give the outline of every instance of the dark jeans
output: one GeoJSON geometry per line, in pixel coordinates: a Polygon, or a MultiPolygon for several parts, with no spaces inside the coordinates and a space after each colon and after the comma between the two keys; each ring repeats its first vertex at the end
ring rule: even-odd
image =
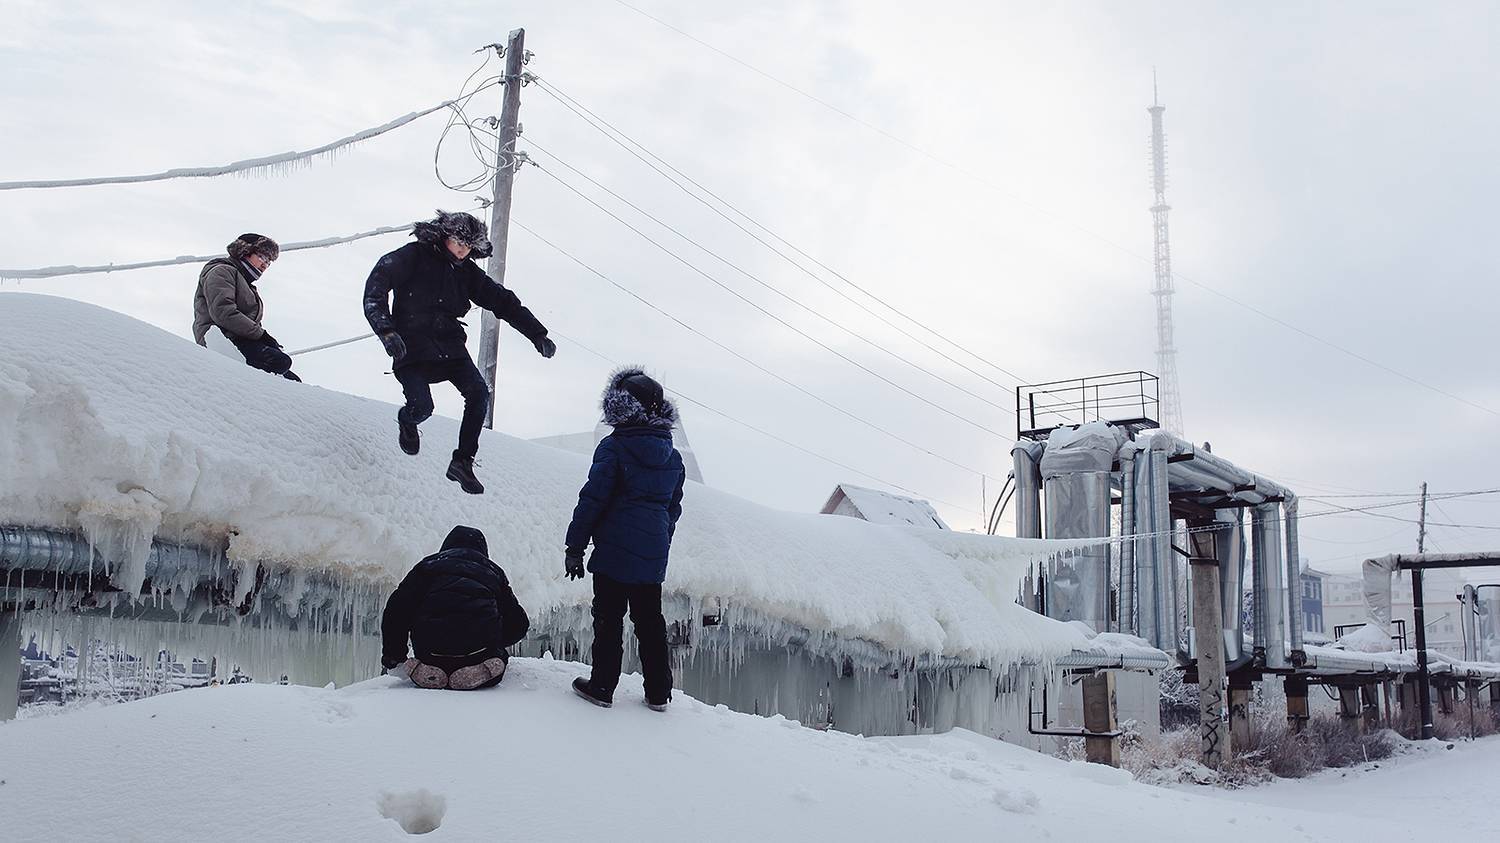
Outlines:
{"type": "Polygon", "coordinates": [[[654,702],[665,701],[670,697],[672,682],[665,622],[661,607],[662,589],[661,584],[627,584],[596,573],[593,577],[594,595],[592,610],[594,625],[591,684],[598,690],[612,694],[618,683],[623,660],[623,619],[628,607],[635,632],[644,680],[646,700],[654,702]]]}
{"type": "Polygon", "coordinates": [[[435,383],[448,382],[453,384],[464,398],[465,402],[455,457],[471,459],[477,454],[480,434],[488,407],[489,391],[482,375],[471,359],[429,362],[416,362],[397,368],[394,374],[402,387],[406,404],[398,413],[398,421],[411,424],[420,424],[432,415],[434,407],[430,386],[435,383]]]}
{"type": "Polygon", "coordinates": [[[301,378],[291,371],[292,359],[280,347],[266,341],[233,339],[232,341],[250,366],[301,383],[301,378]]]}

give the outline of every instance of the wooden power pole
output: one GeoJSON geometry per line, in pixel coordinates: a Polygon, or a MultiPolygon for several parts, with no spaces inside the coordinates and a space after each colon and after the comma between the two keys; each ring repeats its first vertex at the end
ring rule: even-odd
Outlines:
{"type": "MultiPolygon", "coordinates": [[[[504,97],[499,128],[499,151],[491,209],[490,234],[493,250],[486,267],[487,274],[498,283],[504,284],[514,175],[517,168],[515,145],[519,136],[519,114],[522,69],[525,57],[523,27],[509,32],[505,53],[504,97]]],[[[484,427],[493,429],[495,398],[497,387],[497,370],[499,323],[494,314],[485,309],[481,316],[481,333],[479,355],[479,367],[490,392],[484,427]]]]}
{"type": "Polygon", "coordinates": [[[1425,553],[1426,520],[1427,501],[1428,495],[1428,484],[1424,481],[1421,486],[1421,499],[1419,517],[1419,526],[1418,553],[1425,553]]]}

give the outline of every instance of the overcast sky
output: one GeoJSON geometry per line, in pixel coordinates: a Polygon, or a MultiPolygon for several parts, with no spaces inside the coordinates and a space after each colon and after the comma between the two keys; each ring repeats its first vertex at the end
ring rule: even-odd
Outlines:
{"type": "MultiPolygon", "coordinates": [[[[1493,3],[927,3],[629,0],[644,11],[853,116],[841,115],[613,0],[566,2],[65,4],[0,0],[0,180],[111,175],[206,165],[314,146],[452,97],[480,59],[472,51],[524,25],[534,72],[791,242],[946,338],[940,340],[822,275],[894,323],[984,375],[981,379],[861,310],[705,209],[531,85],[523,91],[521,148],[715,279],[898,388],[776,323],[614,221],[536,168],[522,171],[515,190],[515,219],[733,351],[950,462],[875,432],[716,348],[517,229],[506,281],[560,338],[557,358],[546,362],[512,331],[503,338],[497,428],[525,438],[590,429],[608,364],[578,346],[651,367],[671,388],[848,468],[840,467],[690,405],[683,412],[708,483],[780,508],[815,511],[839,481],[920,492],[958,529],[980,524],[981,472],[993,497],[1009,469],[1014,379],[945,343],[950,340],[1030,382],[1155,367],[1148,153],[1152,69],[1157,67],[1169,136],[1176,330],[1186,435],[1244,467],[1287,483],[1305,496],[1474,490],[1500,486],[1496,223],[1500,14],[1493,3]],[[727,266],[588,185],[557,162],[566,162],[723,257],[727,266]],[[753,275],[870,341],[856,339],[758,285],[753,275]],[[1325,340],[1402,373],[1403,377],[1334,350],[1325,340]],[[1223,296],[1301,328],[1301,334],[1223,296]]],[[[324,162],[276,176],[0,193],[0,268],[124,262],[215,252],[242,230],[294,241],[349,233],[477,205],[434,179],[432,154],[445,117],[438,113],[324,162]]],[[[370,265],[404,238],[395,235],[283,257],[262,282],[269,328],[291,349],[366,331],[358,300],[370,265]]],[[[96,302],[189,337],[195,266],[3,285],[96,302]]],[[[1306,520],[1303,551],[1317,566],[1346,570],[1371,553],[1415,550],[1416,527],[1406,522],[1355,514],[1306,520]]],[[[301,357],[296,367],[310,383],[396,402],[400,392],[375,341],[301,357]]],[[[1500,495],[1443,501],[1429,516],[1448,523],[1500,526],[1500,495]]],[[[1500,531],[1437,527],[1428,550],[1489,549],[1500,531]]],[[[457,135],[442,157],[450,182],[476,172],[457,135]]],[[[470,116],[499,113],[500,90],[473,99],[470,116]]],[[[439,413],[456,414],[458,397],[439,388],[439,413]]],[[[1378,511],[1410,520],[1415,505],[1378,511]]]]}

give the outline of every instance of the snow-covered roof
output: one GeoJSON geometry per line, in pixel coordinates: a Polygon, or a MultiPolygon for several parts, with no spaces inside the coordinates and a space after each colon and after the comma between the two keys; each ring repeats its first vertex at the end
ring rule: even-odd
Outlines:
{"type": "Polygon", "coordinates": [[[908,526],[929,529],[950,530],[931,504],[925,501],[849,484],[839,484],[822,509],[821,514],[849,515],[872,523],[894,526],[908,526]],[[849,507],[841,507],[846,501],[849,507]]]}
{"type": "MultiPolygon", "coordinates": [[[[125,568],[114,577],[128,592],[141,581],[150,538],[227,546],[229,558],[391,585],[460,522],[484,529],[494,558],[507,570],[523,603],[535,613],[586,606],[590,589],[563,577],[563,538],[588,458],[487,430],[481,450],[485,496],[467,496],[443,477],[449,450],[435,445],[410,458],[396,447],[391,405],[265,374],[122,314],[66,299],[17,292],[0,297],[0,520],[19,525],[79,529],[125,568]]],[[[1028,565],[1068,548],[1068,544],[899,527],[776,511],[691,482],[666,586],[693,599],[721,598],[730,605],[784,623],[903,651],[1001,663],[1054,658],[1089,645],[1081,632],[1016,605],[1017,583],[1028,565]]],[[[429,443],[452,441],[457,422],[439,416],[423,427],[429,443]]]]}

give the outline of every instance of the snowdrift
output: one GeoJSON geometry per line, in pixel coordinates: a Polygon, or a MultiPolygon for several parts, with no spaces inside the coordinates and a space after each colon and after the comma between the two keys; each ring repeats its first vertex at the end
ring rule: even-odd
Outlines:
{"type": "Polygon", "coordinates": [[[1393,802],[1473,808],[1492,790],[1500,743],[1490,741],[1435,756],[1418,777],[1401,760],[1358,781],[1354,772],[1277,791],[1192,793],[1139,784],[1122,770],[1064,761],[960,730],[941,735],[873,739],[800,727],[795,721],[738,714],[679,695],[665,714],[643,708],[639,677],[626,676],[609,711],[573,698],[566,684],[588,668],[570,662],[516,658],[500,687],[472,693],[424,691],[387,676],[338,690],[251,684],[190,690],[111,707],[0,724],[0,811],[7,839],[121,840],[398,840],[428,830],[436,840],[755,840],[1108,840],[1112,843],[1158,843],[1175,840],[1338,840],[1481,839],[1492,821],[1483,810],[1390,811],[1393,802]]]}
{"type": "MultiPolygon", "coordinates": [[[[487,431],[480,451],[487,495],[469,498],[442,477],[457,422],[436,417],[423,426],[429,447],[414,459],[395,445],[395,406],[270,376],[119,313],[62,298],[3,292],[0,308],[0,524],[79,529],[117,566],[111,578],[128,592],[139,588],[151,538],[226,547],[229,559],[390,586],[458,522],[480,527],[534,618],[551,609],[577,610],[588,602],[588,589],[562,577],[562,538],[588,464],[585,458],[487,431]]],[[[900,651],[995,663],[1051,660],[1075,650],[1099,650],[1083,632],[1016,606],[1017,581],[1028,564],[1069,549],[1059,543],[872,525],[850,518],[778,512],[690,482],[666,587],[693,600],[723,599],[726,606],[778,622],[900,651]]]]}

